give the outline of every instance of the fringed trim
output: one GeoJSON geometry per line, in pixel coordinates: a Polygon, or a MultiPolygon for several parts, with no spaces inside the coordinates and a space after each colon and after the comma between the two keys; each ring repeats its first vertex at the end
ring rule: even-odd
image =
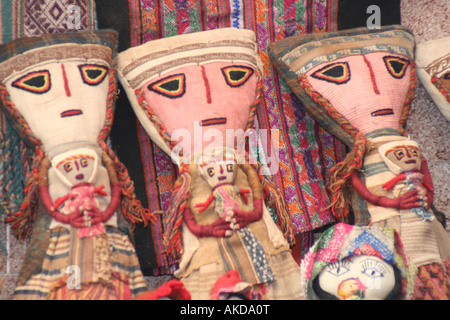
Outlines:
{"type": "Polygon", "coordinates": [[[185,209],[188,204],[189,195],[190,195],[189,189],[191,180],[188,167],[186,164],[182,164],[179,176],[176,181],[169,202],[170,205],[164,218],[165,233],[163,243],[167,254],[171,255],[177,260],[181,255],[182,248],[181,237],[181,228],[183,221],[183,214],[185,209]]]}
{"type": "Polygon", "coordinates": [[[444,96],[450,104],[450,89],[449,89],[442,84],[442,80],[438,78],[432,76],[431,81],[444,96]]]}
{"type": "Polygon", "coordinates": [[[15,214],[6,220],[10,223],[13,230],[13,234],[20,240],[24,240],[31,235],[32,226],[34,221],[35,221],[39,199],[39,189],[38,185],[39,177],[38,169],[44,156],[43,151],[38,147],[36,147],[36,151],[32,163],[31,169],[27,176],[24,191],[24,198],[18,212],[14,213],[15,214]]]}
{"type": "Polygon", "coordinates": [[[406,122],[409,115],[412,99],[413,101],[416,85],[417,84],[416,67],[414,61],[411,61],[411,73],[410,86],[405,99],[405,103],[404,106],[400,120],[400,132],[402,135],[406,135],[406,122]]]}
{"type": "Polygon", "coordinates": [[[109,147],[105,141],[109,135],[112,126],[114,115],[114,107],[117,96],[117,83],[115,75],[115,71],[112,68],[109,72],[109,87],[107,99],[107,108],[106,112],[105,123],[98,137],[98,142],[103,151],[109,156],[113,162],[118,176],[118,179],[121,185],[122,193],[123,197],[121,201],[121,212],[123,216],[133,224],[142,222],[147,225],[148,220],[153,220],[147,209],[144,209],[140,201],[136,198],[134,184],[130,177],[127,169],[124,164],[120,162],[113,150],[109,147]]]}
{"type": "Polygon", "coordinates": [[[277,219],[276,223],[278,227],[282,232],[284,236],[292,247],[295,243],[295,238],[294,227],[288,211],[286,210],[287,206],[285,198],[283,194],[279,188],[266,176],[262,174],[262,169],[261,165],[257,165],[255,169],[257,172],[263,188],[264,194],[264,199],[266,204],[274,208],[277,219]]]}

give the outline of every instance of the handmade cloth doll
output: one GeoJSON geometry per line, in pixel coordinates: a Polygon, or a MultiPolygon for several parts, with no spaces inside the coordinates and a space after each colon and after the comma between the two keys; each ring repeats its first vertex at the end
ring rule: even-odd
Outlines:
{"type": "Polygon", "coordinates": [[[415,60],[417,68],[417,74],[418,78],[437,106],[445,118],[450,122],[450,37],[444,37],[446,38],[437,39],[424,42],[417,44],[415,60]]]}
{"type": "MultiPolygon", "coordinates": [[[[350,149],[345,159],[330,171],[330,191],[332,198],[332,210],[336,217],[343,221],[349,221],[351,211],[356,224],[395,228],[400,234],[408,258],[416,257],[414,262],[422,275],[416,279],[417,289],[414,298],[431,298],[421,287],[432,288],[432,298],[449,298],[447,266],[450,252],[449,237],[437,219],[424,221],[417,215],[403,215],[402,211],[423,206],[418,188],[395,197],[393,189],[386,189],[382,186],[397,176],[390,170],[379,153],[380,146],[390,142],[407,140],[404,129],[416,83],[414,59],[414,38],[410,31],[401,26],[386,26],[377,31],[364,28],[352,29],[339,32],[306,35],[289,38],[271,45],[271,58],[288,84],[303,102],[306,109],[324,127],[345,143],[350,149]],[[432,279],[438,277],[441,285],[436,289],[432,279]],[[421,243],[419,248],[414,243],[421,243]]],[[[433,199],[432,180],[425,159],[421,159],[420,164],[426,190],[427,210],[433,199]]]]}
{"type": "Polygon", "coordinates": [[[414,269],[409,266],[397,232],[390,228],[384,228],[350,225],[343,223],[337,223],[323,233],[305,255],[301,263],[301,281],[303,295],[309,300],[392,300],[409,299],[413,289],[413,277],[414,269]]]}
{"type": "Polygon", "coordinates": [[[131,223],[148,220],[141,205],[135,198],[133,185],[126,170],[109,147],[106,140],[112,124],[116,87],[115,72],[111,67],[111,61],[115,54],[117,36],[115,31],[104,30],[95,32],[83,32],[49,35],[14,40],[0,47],[0,92],[2,109],[11,120],[18,133],[34,151],[32,169],[27,178],[24,201],[19,210],[10,220],[16,235],[21,239],[27,237],[32,230],[30,243],[14,292],[14,299],[131,299],[147,288],[140,269],[136,254],[128,234],[131,223]]]}
{"type": "Polygon", "coordinates": [[[298,268],[290,253],[288,240],[292,239],[292,229],[280,196],[268,178],[262,175],[258,162],[251,163],[244,149],[245,130],[252,128],[255,111],[259,103],[261,86],[261,64],[253,31],[228,28],[171,37],[148,42],[120,53],[117,60],[119,78],[126,91],[137,117],[152,139],[178,163],[179,173],[170,202],[165,214],[165,244],[168,254],[180,257],[178,270],[174,273],[185,285],[193,299],[208,299],[217,280],[240,263],[242,281],[252,283],[255,290],[262,290],[261,285],[265,287],[267,299],[299,299],[298,268]],[[234,181],[229,188],[219,189],[223,194],[214,196],[214,190],[202,175],[203,165],[211,160],[209,150],[233,149],[245,159],[233,169],[234,181]],[[242,238],[232,236],[237,230],[248,233],[248,240],[255,244],[255,260],[251,259],[247,246],[242,243],[242,238]],[[255,261],[260,261],[262,269],[267,271],[256,277],[253,269],[255,261]],[[238,254],[229,259],[223,255],[238,254]],[[197,162],[204,157],[210,160],[197,162]],[[268,205],[274,210],[269,213],[268,205]],[[232,189],[230,194],[226,189],[232,189]]]}
{"type": "MultiPolygon", "coordinates": [[[[424,181],[424,174],[419,170],[422,168],[421,164],[423,159],[417,143],[411,140],[395,141],[381,145],[378,150],[387,167],[397,176],[383,185],[383,188],[388,191],[392,189],[394,198],[396,198],[411,190],[417,189],[422,202],[420,206],[410,209],[422,220],[433,220],[434,216],[429,210],[427,192],[431,192],[433,187],[424,181]]],[[[406,212],[401,212],[401,216],[405,216],[406,212]]]]}

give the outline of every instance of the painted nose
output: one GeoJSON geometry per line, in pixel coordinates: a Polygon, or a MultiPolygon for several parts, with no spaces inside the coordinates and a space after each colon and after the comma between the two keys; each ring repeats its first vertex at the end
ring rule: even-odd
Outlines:
{"type": "Polygon", "coordinates": [[[208,104],[211,104],[212,102],[211,94],[211,90],[209,82],[205,69],[205,68],[202,64],[201,68],[203,81],[204,83],[206,95],[206,100],[208,104]]]}
{"type": "Polygon", "coordinates": [[[71,94],[68,82],[67,76],[65,71],[64,64],[61,64],[62,72],[64,83],[64,87],[66,95],[66,96],[70,97],[71,95],[71,94]]]}
{"type": "Polygon", "coordinates": [[[372,83],[373,89],[375,93],[375,94],[379,95],[380,93],[379,89],[378,88],[374,71],[370,62],[366,57],[367,56],[363,56],[365,62],[369,70],[370,76],[372,83]]]}

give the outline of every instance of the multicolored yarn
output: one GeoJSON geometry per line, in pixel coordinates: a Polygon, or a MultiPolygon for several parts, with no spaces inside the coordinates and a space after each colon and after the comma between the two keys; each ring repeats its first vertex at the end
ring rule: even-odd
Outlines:
{"type": "Polygon", "coordinates": [[[449,103],[450,101],[450,89],[442,84],[442,80],[436,77],[432,77],[431,80],[431,81],[444,96],[447,100],[449,103]]]}

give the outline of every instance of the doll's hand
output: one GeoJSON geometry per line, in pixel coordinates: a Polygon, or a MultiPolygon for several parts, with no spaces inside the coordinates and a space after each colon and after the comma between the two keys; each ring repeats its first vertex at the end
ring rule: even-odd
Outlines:
{"type": "Polygon", "coordinates": [[[373,203],[376,205],[386,207],[395,208],[401,210],[409,209],[421,206],[421,199],[417,189],[408,192],[402,196],[397,198],[392,199],[390,198],[378,196],[376,201],[373,203]]]}
{"type": "Polygon", "coordinates": [[[196,222],[191,210],[187,207],[184,212],[184,221],[189,230],[197,237],[201,238],[202,237],[227,237],[231,236],[232,232],[229,221],[226,221],[225,217],[218,219],[212,223],[207,225],[200,225],[196,222]]]}
{"type": "Polygon", "coordinates": [[[252,211],[246,211],[239,209],[235,209],[234,211],[234,215],[233,219],[235,224],[240,228],[244,228],[245,227],[249,224],[256,221],[260,220],[262,216],[262,207],[263,203],[262,199],[254,199],[253,203],[254,205],[254,210],[252,211]]]}

